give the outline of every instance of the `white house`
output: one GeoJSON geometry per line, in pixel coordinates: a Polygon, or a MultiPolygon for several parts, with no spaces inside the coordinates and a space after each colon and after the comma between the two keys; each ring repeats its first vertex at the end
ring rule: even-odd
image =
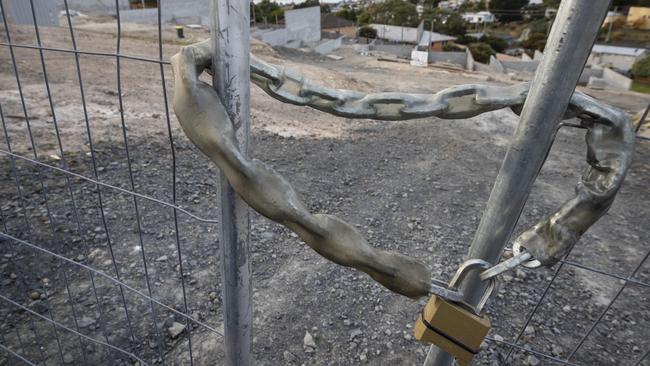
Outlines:
{"type": "Polygon", "coordinates": [[[492,23],[496,21],[495,16],[491,12],[487,11],[481,11],[479,12],[467,12],[462,14],[463,19],[469,23],[474,24],[492,23]]]}
{"type": "Polygon", "coordinates": [[[608,67],[611,67],[621,72],[626,73],[630,71],[634,62],[645,55],[647,51],[645,48],[637,48],[602,45],[593,45],[592,51],[587,62],[590,65],[596,65],[608,67]]]}
{"type": "MultiPolygon", "coordinates": [[[[438,3],[438,7],[440,8],[447,9],[457,9],[462,5],[466,3],[473,4],[479,3],[482,0],[445,0],[447,1],[442,1],[438,3]]],[[[490,0],[485,1],[485,2],[489,9],[490,0]]]]}
{"type": "Polygon", "coordinates": [[[421,46],[425,46],[429,45],[433,50],[442,50],[445,43],[456,40],[456,37],[434,32],[424,31],[419,32],[418,28],[379,24],[370,24],[370,26],[377,31],[377,38],[395,42],[415,44],[421,46]]]}
{"type": "Polygon", "coordinates": [[[465,2],[462,0],[447,0],[445,1],[441,1],[438,3],[438,7],[444,9],[456,9],[465,2]]]}

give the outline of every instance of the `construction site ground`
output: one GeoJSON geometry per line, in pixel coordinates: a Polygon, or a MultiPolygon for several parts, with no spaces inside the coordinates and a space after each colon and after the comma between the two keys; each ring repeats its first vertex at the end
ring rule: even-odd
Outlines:
{"type": "MultiPolygon", "coordinates": [[[[355,225],[374,246],[419,258],[438,279],[449,280],[467,252],[518,118],[512,111],[502,110],[463,120],[422,119],[394,122],[338,118],[310,108],[283,104],[252,85],[250,155],[271,165],[291,182],[312,212],[334,214],[355,225]]],[[[29,122],[28,129],[9,47],[0,47],[0,104],[6,128],[0,147],[6,153],[8,136],[13,153],[94,178],[88,130],[94,147],[98,180],[158,200],[173,202],[173,172],[170,132],[176,154],[176,205],[201,218],[216,219],[220,208],[217,190],[219,172],[184,136],[170,106],[167,120],[159,63],[122,58],[120,65],[125,133],[120,115],[115,56],[79,55],[88,123],[84,115],[74,53],[43,51],[55,114],[50,111],[38,49],[13,48],[29,122]],[[128,143],[134,187],[130,180],[124,140],[128,143]],[[59,151],[54,116],[65,153],[59,151]]],[[[222,316],[218,224],[198,221],[179,211],[176,230],[172,208],[73,176],[3,154],[0,163],[0,200],[2,231],[114,276],[116,267],[123,282],[217,329],[222,329],[222,316]],[[181,250],[187,309],[184,305],[176,235],[181,250]],[[102,194],[107,234],[98,205],[98,193],[102,194]]],[[[258,365],[420,365],[429,348],[413,339],[412,326],[427,299],[416,301],[391,293],[360,272],[335,265],[316,254],[287,229],[251,212],[250,242],[253,277],[254,357],[258,365]]],[[[150,364],[189,365],[189,338],[195,365],[222,364],[223,339],[200,326],[186,326],[184,319],[125,288],[123,298],[118,285],[88,271],[3,237],[0,246],[0,295],[86,335],[130,352],[150,364]]],[[[479,365],[501,365],[509,350],[504,341],[513,343],[558,268],[559,273],[518,343],[557,358],[567,358],[622,286],[622,280],[567,265],[545,269],[518,269],[502,276],[486,311],[492,322],[491,341],[486,341],[476,358],[479,365]]],[[[398,91],[432,93],[460,84],[514,84],[510,77],[433,67],[421,68],[359,55],[351,45],[335,51],[342,61],[295,49],[274,49],[252,40],[252,52],[267,61],[289,67],[321,85],[363,91],[398,91]]],[[[585,234],[568,259],[627,278],[648,250],[650,159],[650,141],[638,139],[632,166],[610,212],[585,234]]],[[[35,363],[58,364],[139,365],[139,361],[71,333],[0,299],[0,342],[35,363]]],[[[650,347],[650,288],[630,283],[570,361],[580,365],[628,365],[639,359],[650,347]]],[[[515,230],[518,234],[571,198],[587,159],[584,129],[562,127],[515,230]]],[[[75,32],[78,49],[98,53],[117,52],[115,19],[80,19],[75,32]]],[[[157,30],[153,26],[123,24],[120,54],[159,60],[157,30]]],[[[584,92],[633,114],[645,108],[650,98],[642,93],[580,89],[584,92]]],[[[186,29],[187,39],[177,40],[173,26],[164,26],[163,60],[167,60],[185,44],[209,37],[207,30],[186,29]]],[[[70,33],[65,26],[40,29],[43,47],[72,49],[70,33]]],[[[32,26],[10,26],[11,43],[37,45],[32,26]]],[[[553,360],[516,350],[509,360],[514,364],[551,365],[553,360]]],[[[171,66],[163,65],[168,99],[174,93],[171,66]]],[[[650,283],[650,263],[646,263],[633,278],[650,283]]],[[[15,365],[19,359],[0,351],[0,365],[15,365]]],[[[9,42],[2,29],[0,41],[9,42]]]]}

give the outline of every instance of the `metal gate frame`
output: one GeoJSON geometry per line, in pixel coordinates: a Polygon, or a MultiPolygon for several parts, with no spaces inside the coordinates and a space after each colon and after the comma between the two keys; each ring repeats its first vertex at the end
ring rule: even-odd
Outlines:
{"type": "MultiPolygon", "coordinates": [[[[74,31],[68,14],[68,22],[73,48],[69,49],[43,47],[39,38],[37,46],[12,43],[7,25],[7,19],[3,19],[7,39],[0,46],[9,48],[27,125],[30,120],[26,109],[13,48],[37,49],[39,53],[62,161],[59,167],[40,161],[30,129],[33,158],[12,152],[1,104],[0,113],[7,145],[0,153],[9,158],[16,181],[16,187],[23,201],[16,165],[18,161],[64,174],[73,206],[75,201],[70,185],[70,178],[77,178],[95,185],[105,230],[109,233],[104,217],[102,190],[113,190],[131,196],[136,212],[139,200],[147,200],[173,209],[177,248],[182,281],[183,262],[178,233],[178,214],[188,215],[197,221],[221,225],[222,269],[224,284],[224,325],[227,365],[249,365],[253,363],[252,342],[252,311],[250,266],[248,242],[249,231],[248,209],[221,177],[222,220],[215,220],[194,215],[176,204],[175,184],[172,202],[166,202],[136,192],[130,165],[131,189],[126,189],[103,182],[98,177],[84,94],[84,86],[79,60],[80,54],[116,58],[118,85],[121,89],[119,59],[130,59],[159,65],[165,100],[165,111],[175,172],[174,145],[166,96],[164,66],[169,64],[162,54],[161,5],[159,0],[158,15],[159,58],[153,59],[121,54],[119,47],[119,11],[118,7],[118,47],[115,53],[87,52],[77,48],[74,31]],[[87,177],[68,170],[58,129],[43,56],[44,51],[74,54],[92,157],[94,177],[87,177]]],[[[529,191],[550,146],[549,126],[557,123],[573,90],[595,37],[595,33],[607,10],[609,3],[584,0],[564,0],[548,43],[555,52],[548,52],[536,77],[514,143],[522,145],[508,151],[470,253],[471,257],[497,261],[518,219],[529,191]],[[527,143],[539,137],[531,135],[535,128],[546,128],[546,141],[535,149],[527,150],[527,143]],[[527,167],[524,180],[519,169],[515,181],[513,172],[524,162],[527,167]],[[502,212],[506,201],[516,201],[505,216],[502,212]],[[493,225],[503,225],[505,229],[497,233],[488,230],[493,225]],[[546,112],[545,119],[538,118],[542,109],[546,112]]],[[[629,276],[622,276],[565,259],[561,261],[514,342],[492,339],[487,340],[509,346],[506,363],[515,350],[531,353],[557,363],[572,365],[571,359],[607,313],[626,287],[631,285],[650,288],[650,284],[638,280],[634,277],[650,255],[649,251],[629,276]],[[520,339],[563,266],[579,268],[625,281],[616,294],[567,358],[562,359],[518,345],[520,339]]],[[[238,129],[238,140],[242,151],[248,151],[249,84],[248,47],[249,5],[247,1],[212,0],[213,33],[215,42],[214,68],[218,75],[234,76],[237,83],[230,83],[228,78],[215,77],[214,84],[238,129]]],[[[179,311],[127,284],[121,279],[114,258],[115,274],[109,274],[46,249],[33,242],[9,234],[5,226],[0,238],[54,258],[64,265],[86,270],[92,282],[95,275],[116,283],[123,295],[127,290],[151,302],[154,331],[158,332],[154,307],[159,306],[185,319],[186,324],[194,323],[217,335],[222,335],[220,331],[189,316],[185,299],[185,312],[179,311]]],[[[64,360],[57,330],[64,330],[78,336],[80,343],[92,342],[147,364],[131,351],[88,336],[55,320],[51,313],[42,316],[19,303],[1,295],[1,300],[30,313],[53,326],[60,357],[64,360]]],[[[447,365],[452,360],[445,354],[433,348],[424,364],[447,365]]],[[[465,286],[474,301],[481,290],[475,277],[469,277],[465,286]]],[[[4,344],[4,339],[0,337],[0,348],[27,364],[36,363],[4,344]]],[[[36,35],[39,30],[34,1],[30,0],[36,35]]],[[[128,156],[128,145],[123,111],[120,107],[126,151],[128,156]]],[[[192,359],[191,330],[186,334],[192,359]]],[[[639,364],[649,356],[647,350],[634,364],[639,364]]],[[[42,194],[47,207],[47,190],[43,188],[42,194]]],[[[82,225],[75,213],[76,222],[81,233],[82,225]]],[[[146,268],[147,259],[143,251],[143,262],[146,268]]],[[[128,308],[124,302],[124,310],[128,319],[128,308]]]]}

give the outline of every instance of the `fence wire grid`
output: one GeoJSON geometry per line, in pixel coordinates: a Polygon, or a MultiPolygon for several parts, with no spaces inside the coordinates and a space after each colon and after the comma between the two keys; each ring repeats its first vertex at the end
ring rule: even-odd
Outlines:
{"type": "MultiPolygon", "coordinates": [[[[177,149],[188,149],[173,133],[168,97],[170,69],[163,53],[163,27],[159,0],[157,26],[157,58],[132,55],[123,49],[119,2],[115,2],[117,34],[114,53],[80,49],[68,2],[64,0],[68,47],[45,46],[41,37],[52,29],[39,27],[34,1],[30,0],[35,43],[14,42],[12,25],[4,16],[1,48],[10,55],[11,64],[3,68],[14,74],[15,80],[3,79],[0,113],[5,145],[2,150],[4,174],[13,181],[13,188],[4,187],[0,217],[2,222],[0,267],[2,274],[1,293],[0,364],[126,364],[130,365],[218,363],[222,356],[218,278],[217,243],[216,188],[200,178],[193,182],[178,182],[178,170],[188,169],[177,162],[177,149]],[[129,122],[136,117],[125,114],[127,99],[139,98],[124,92],[123,63],[157,66],[159,85],[149,86],[161,89],[162,109],[150,115],[164,125],[169,143],[166,156],[152,156],[131,147],[129,122]],[[18,49],[37,54],[49,112],[49,132],[37,136],[21,76],[18,49]],[[87,90],[95,87],[85,82],[86,73],[100,72],[104,78],[114,78],[115,91],[105,90],[107,95],[118,100],[118,109],[110,111],[116,120],[113,143],[98,141],[93,125],[97,100],[88,101],[87,90]],[[49,79],[60,77],[49,72],[45,56],[68,57],[78,86],[78,101],[57,100],[49,79]],[[85,140],[76,142],[88,149],[66,150],[64,140],[70,137],[64,129],[70,127],[57,102],[82,114],[84,125],[74,127],[85,140]],[[116,69],[98,70],[84,69],[83,58],[103,58],[113,60],[116,69]],[[200,246],[212,256],[187,255],[192,232],[204,235],[200,246]],[[7,115],[5,109],[7,93],[18,94],[22,115],[7,115]],[[164,168],[166,181],[156,180],[152,186],[142,184],[149,171],[164,168]],[[210,290],[207,296],[189,292],[187,283],[203,282],[210,290]],[[110,177],[103,167],[116,163],[124,169],[110,177]],[[23,136],[8,131],[10,123],[19,129],[23,136]],[[162,227],[157,232],[149,228],[154,223],[162,227]],[[123,156],[124,162],[114,162],[115,156],[123,156]],[[189,197],[179,198],[178,191],[189,197]],[[194,203],[192,210],[184,203],[194,203]]],[[[579,365],[575,355],[613,311],[621,294],[630,287],[648,290],[650,284],[636,277],[650,254],[649,250],[627,276],[565,259],[558,265],[525,316],[525,321],[512,340],[493,334],[487,338],[487,347],[499,349],[501,364],[518,363],[527,355],[539,357],[543,364],[579,365]],[[619,288],[566,356],[529,347],[528,328],[564,268],[588,271],[618,281],[619,288]]],[[[648,364],[648,349],[639,349],[632,365],[648,364]]],[[[4,3],[0,0],[0,10],[5,14],[4,3]]]]}

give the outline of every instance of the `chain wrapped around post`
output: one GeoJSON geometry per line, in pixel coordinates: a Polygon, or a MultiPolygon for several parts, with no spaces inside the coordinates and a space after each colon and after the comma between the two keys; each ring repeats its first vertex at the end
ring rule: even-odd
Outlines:
{"type": "MultiPolygon", "coordinates": [[[[300,236],[307,244],[324,257],[338,264],[359,269],[392,291],[413,298],[427,296],[430,292],[431,274],[425,265],[407,256],[378,249],[370,245],[353,226],[332,215],[310,213],[298,197],[290,183],[269,166],[259,160],[246,158],[238,150],[231,123],[215,91],[197,77],[210,66],[211,46],[207,41],[183,48],[172,59],[175,79],[174,110],[184,131],[191,141],[222,170],[236,191],[251,207],[264,216],[285,226],[300,236]]],[[[583,233],[607,211],[621,185],[631,161],[634,139],[631,121],[624,112],[601,103],[579,92],[575,92],[564,118],[579,118],[582,127],[587,129],[587,166],[576,188],[576,196],[563,204],[559,209],[522,234],[515,240],[545,266],[553,265],[574,245],[583,233]]],[[[310,107],[341,117],[386,120],[403,120],[435,116],[446,119],[461,119],[504,108],[519,112],[526,98],[529,87],[527,83],[504,87],[476,85],[465,85],[449,88],[433,94],[381,93],[369,94],[314,85],[299,75],[264,62],[251,55],[251,80],[269,95],[283,102],[310,107]]]]}

